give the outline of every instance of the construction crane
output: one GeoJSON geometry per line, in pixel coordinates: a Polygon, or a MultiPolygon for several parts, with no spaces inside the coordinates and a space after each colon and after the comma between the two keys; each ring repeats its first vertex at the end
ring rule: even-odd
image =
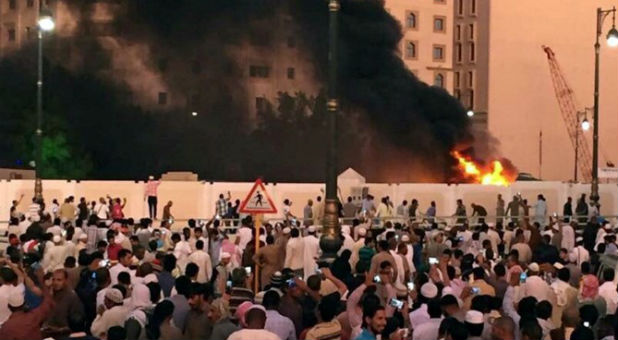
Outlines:
{"type": "Polygon", "coordinates": [[[547,46],[542,47],[547,56],[554,89],[557,101],[571,141],[576,152],[579,156],[576,160],[576,167],[578,167],[586,182],[591,181],[592,159],[588,143],[583,133],[579,131],[580,127],[578,113],[578,104],[574,92],[568,83],[559,65],[551,48],[547,46]]]}

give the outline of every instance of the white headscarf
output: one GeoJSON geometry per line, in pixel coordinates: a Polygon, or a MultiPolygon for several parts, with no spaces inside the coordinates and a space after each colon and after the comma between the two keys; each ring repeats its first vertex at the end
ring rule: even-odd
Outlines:
{"type": "Polygon", "coordinates": [[[127,320],[132,318],[136,320],[141,326],[141,327],[145,327],[147,321],[147,317],[144,310],[152,305],[150,298],[150,289],[144,284],[139,283],[134,285],[131,297],[131,307],[133,310],[128,314],[127,320]]]}

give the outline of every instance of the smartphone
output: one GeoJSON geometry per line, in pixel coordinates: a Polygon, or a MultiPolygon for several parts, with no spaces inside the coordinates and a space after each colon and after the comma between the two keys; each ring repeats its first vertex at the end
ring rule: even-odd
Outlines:
{"type": "Polygon", "coordinates": [[[435,257],[430,257],[429,260],[429,264],[431,265],[438,264],[439,262],[439,260],[435,257]]]}
{"type": "Polygon", "coordinates": [[[105,260],[101,260],[99,263],[99,266],[102,267],[106,267],[108,266],[110,261],[109,260],[109,259],[105,260]]]}
{"type": "Polygon", "coordinates": [[[380,283],[381,281],[380,277],[379,275],[375,275],[373,279],[373,282],[376,283],[380,283]]]}
{"type": "Polygon", "coordinates": [[[245,267],[245,272],[246,270],[247,275],[250,275],[252,271],[252,270],[250,266],[246,266],[248,267],[245,267]]]}
{"type": "Polygon", "coordinates": [[[286,282],[289,288],[294,287],[296,284],[294,280],[294,278],[293,278],[286,280],[286,282]]]}
{"type": "Polygon", "coordinates": [[[480,288],[478,287],[472,287],[472,289],[471,290],[473,295],[478,295],[480,292],[480,288]]]}
{"type": "Polygon", "coordinates": [[[389,305],[398,309],[401,309],[403,306],[403,301],[393,298],[389,301],[389,305]]]}
{"type": "Polygon", "coordinates": [[[527,274],[524,272],[520,274],[520,283],[525,283],[525,282],[527,278],[527,274]]]}
{"type": "Polygon", "coordinates": [[[588,327],[590,327],[590,323],[588,321],[584,321],[583,323],[584,327],[590,328],[588,327]]]}
{"type": "Polygon", "coordinates": [[[322,270],[320,268],[316,266],[316,268],[315,273],[318,274],[322,274],[322,270]]]}
{"type": "Polygon", "coordinates": [[[557,212],[554,212],[553,215],[554,218],[558,217],[558,216],[557,212]]]}
{"type": "Polygon", "coordinates": [[[232,286],[232,282],[231,280],[227,280],[226,284],[227,288],[231,288],[232,286]]]}
{"type": "Polygon", "coordinates": [[[91,275],[92,280],[93,279],[96,279],[96,272],[93,272],[91,275]]]}
{"type": "Polygon", "coordinates": [[[460,236],[456,239],[460,242],[463,242],[464,241],[464,237],[463,236],[460,236]]]}
{"type": "Polygon", "coordinates": [[[407,288],[409,292],[413,291],[415,287],[413,282],[408,282],[407,284],[407,288]]]}

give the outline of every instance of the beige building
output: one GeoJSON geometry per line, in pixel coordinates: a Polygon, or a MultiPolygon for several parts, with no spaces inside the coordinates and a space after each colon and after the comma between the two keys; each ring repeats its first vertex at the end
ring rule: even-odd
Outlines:
{"type": "Polygon", "coordinates": [[[452,57],[453,45],[452,35],[453,25],[453,5],[452,0],[418,0],[414,1],[404,0],[385,0],[385,9],[400,22],[403,32],[403,37],[400,47],[401,57],[408,68],[422,81],[429,84],[441,87],[453,94],[453,87],[452,57]]]}

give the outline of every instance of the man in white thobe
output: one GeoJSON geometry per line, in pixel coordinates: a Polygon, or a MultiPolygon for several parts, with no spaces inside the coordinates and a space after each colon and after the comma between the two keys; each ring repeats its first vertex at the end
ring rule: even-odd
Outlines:
{"type": "Polygon", "coordinates": [[[318,237],[316,235],[316,227],[312,225],[307,228],[308,234],[307,236],[303,237],[304,247],[304,258],[303,256],[304,262],[303,268],[304,270],[304,277],[306,281],[310,275],[314,274],[317,267],[317,263],[316,262],[320,252],[319,241],[318,237]]]}
{"type": "Polygon", "coordinates": [[[212,276],[212,264],[211,259],[209,254],[204,251],[204,240],[197,240],[195,246],[196,250],[188,257],[188,261],[196,264],[199,269],[196,280],[199,283],[205,283],[209,281],[212,276]]]}
{"type": "Polygon", "coordinates": [[[289,268],[293,270],[298,274],[302,276],[302,272],[304,268],[304,263],[303,259],[304,253],[304,242],[303,238],[299,237],[300,233],[297,228],[293,228],[290,232],[291,238],[287,241],[285,259],[284,264],[284,268],[289,268]]]}

